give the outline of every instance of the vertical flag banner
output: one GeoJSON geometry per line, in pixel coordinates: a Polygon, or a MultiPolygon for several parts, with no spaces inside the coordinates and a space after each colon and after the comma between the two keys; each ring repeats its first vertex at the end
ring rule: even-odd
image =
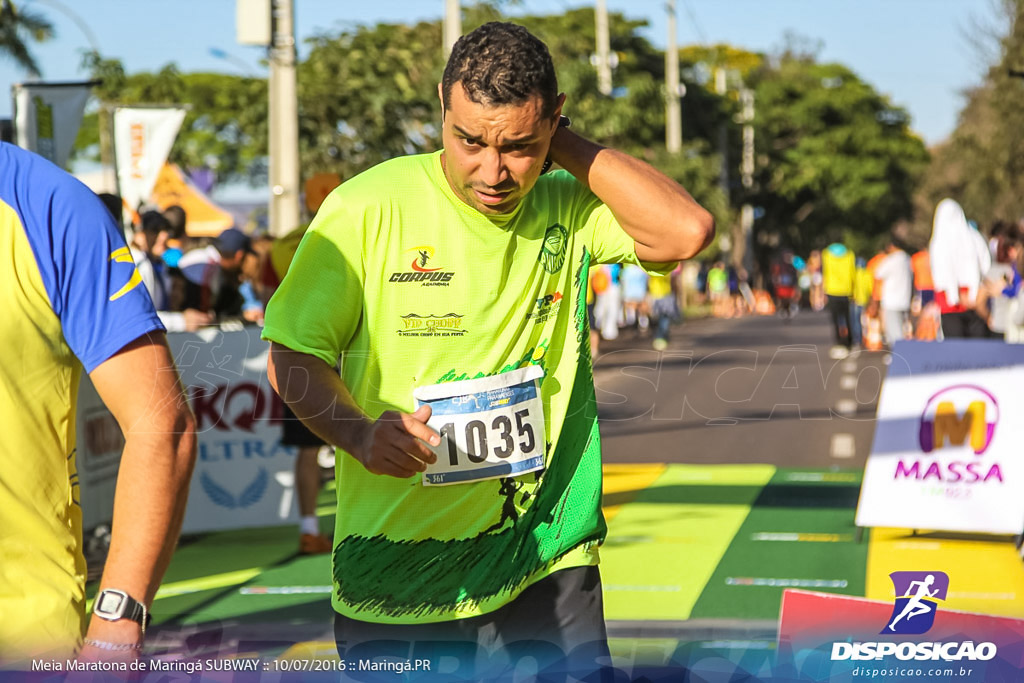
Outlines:
{"type": "Polygon", "coordinates": [[[185,116],[185,109],[180,107],[142,107],[136,108],[118,107],[113,110],[114,149],[119,193],[128,206],[135,210],[142,202],[148,201],[155,185],[159,174],[168,156],[185,116]]]}
{"type": "Polygon", "coordinates": [[[941,343],[897,342],[881,393],[873,447],[867,461],[856,518],[857,525],[1016,535],[1024,529],[1024,459],[1019,455],[1024,438],[1024,423],[1018,417],[1024,413],[1024,346],[977,340],[948,340],[941,343]]]}
{"type": "Polygon", "coordinates": [[[13,92],[16,134],[15,141],[18,146],[39,154],[63,168],[66,164],[81,124],[86,103],[95,80],[86,82],[48,83],[43,82],[16,84],[12,87],[13,92]]]}

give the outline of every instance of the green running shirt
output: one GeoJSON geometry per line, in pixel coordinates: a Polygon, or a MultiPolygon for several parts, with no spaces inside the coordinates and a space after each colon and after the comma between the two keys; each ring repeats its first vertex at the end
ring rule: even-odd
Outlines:
{"type": "Polygon", "coordinates": [[[450,189],[437,152],[387,161],[347,181],[327,198],[302,241],[289,271],[268,306],[263,337],[335,365],[340,356],[342,378],[358,404],[373,418],[390,409],[413,412],[415,387],[491,375],[536,363],[546,372],[541,382],[546,434],[545,470],[516,477],[438,487],[425,487],[419,476],[403,479],[369,474],[355,458],[338,451],[333,608],[345,616],[374,623],[430,623],[487,614],[512,600],[528,585],[559,569],[596,564],[606,528],[601,511],[601,460],[585,301],[586,274],[591,263],[637,262],[633,242],[598,198],[566,171],[545,174],[511,214],[488,217],[467,205],[450,189]]]}

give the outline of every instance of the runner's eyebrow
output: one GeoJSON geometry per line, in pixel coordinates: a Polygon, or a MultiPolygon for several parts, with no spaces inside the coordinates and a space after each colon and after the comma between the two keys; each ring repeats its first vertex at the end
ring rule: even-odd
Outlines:
{"type": "MultiPolygon", "coordinates": [[[[518,138],[505,139],[501,143],[502,146],[506,145],[527,144],[534,141],[535,137],[532,135],[528,135],[518,138]]],[[[472,134],[462,129],[457,125],[453,124],[453,130],[462,137],[473,140],[481,140],[480,136],[472,134]]]]}

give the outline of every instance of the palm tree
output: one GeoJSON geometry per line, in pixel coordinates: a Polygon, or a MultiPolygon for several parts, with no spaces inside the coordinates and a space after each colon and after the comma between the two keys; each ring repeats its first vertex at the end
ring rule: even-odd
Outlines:
{"type": "Polygon", "coordinates": [[[37,62],[29,50],[28,41],[42,42],[54,36],[54,27],[44,16],[28,11],[16,9],[12,0],[0,0],[0,56],[6,55],[11,58],[21,67],[28,71],[30,76],[38,78],[41,74],[37,62]]]}

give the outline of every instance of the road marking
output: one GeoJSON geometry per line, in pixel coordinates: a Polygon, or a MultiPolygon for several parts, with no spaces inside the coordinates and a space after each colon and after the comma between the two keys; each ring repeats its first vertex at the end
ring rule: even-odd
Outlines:
{"type": "Polygon", "coordinates": [[[751,577],[726,577],[726,584],[736,586],[757,586],[780,587],[821,588],[845,588],[849,585],[847,580],[807,579],[790,579],[751,577]]]}
{"type": "Polygon", "coordinates": [[[748,650],[772,650],[776,648],[775,641],[723,640],[702,642],[698,645],[702,649],[725,649],[748,650]]]}
{"type": "Polygon", "coordinates": [[[853,473],[831,472],[790,472],[785,475],[786,481],[819,482],[839,482],[850,483],[859,481],[857,475],[853,473]]]}
{"type": "Polygon", "coordinates": [[[755,541],[805,542],[847,542],[851,540],[852,536],[848,534],[805,533],[778,532],[763,532],[752,534],[751,539],[755,541]]]}
{"type": "Polygon", "coordinates": [[[331,586],[251,586],[239,588],[239,593],[243,595],[281,595],[304,594],[329,594],[333,591],[331,586]]]}
{"type": "Polygon", "coordinates": [[[857,377],[852,375],[844,375],[840,381],[840,388],[844,390],[856,390],[858,382],[857,377]]]}
{"type": "Polygon", "coordinates": [[[853,435],[848,433],[840,433],[831,435],[830,453],[832,458],[853,458],[855,454],[855,441],[853,435]]]}
{"type": "Polygon", "coordinates": [[[851,415],[856,413],[858,406],[857,401],[850,399],[842,399],[837,401],[835,411],[844,415],[851,415]]]}
{"type": "Polygon", "coordinates": [[[244,583],[259,575],[264,568],[251,568],[193,579],[169,583],[162,585],[157,592],[156,599],[227,587],[244,583]]]}

